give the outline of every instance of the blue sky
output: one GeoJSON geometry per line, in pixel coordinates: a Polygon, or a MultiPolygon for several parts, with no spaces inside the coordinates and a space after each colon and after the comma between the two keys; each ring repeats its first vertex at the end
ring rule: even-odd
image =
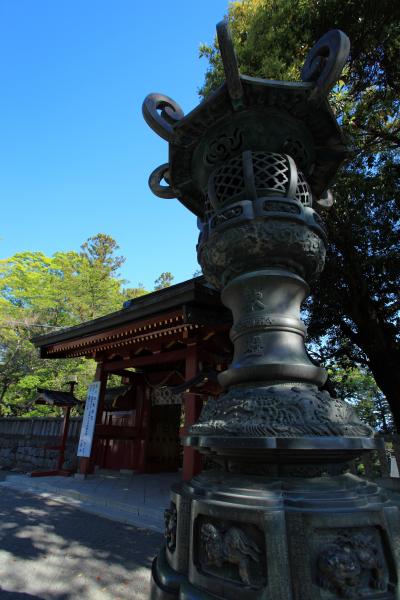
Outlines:
{"type": "Polygon", "coordinates": [[[153,0],[149,2],[134,0],[0,0],[0,190],[1,208],[0,231],[0,257],[4,258],[25,250],[41,251],[49,255],[57,251],[76,250],[90,236],[100,232],[108,233],[116,239],[126,260],[121,274],[134,285],[141,281],[150,290],[161,271],[172,271],[177,282],[190,278],[197,267],[195,249],[197,234],[195,217],[175,200],[162,200],[152,195],[147,184],[149,173],[167,159],[167,144],[148,128],[141,115],[141,103],[149,92],[163,92],[178,101],[186,113],[198,103],[197,91],[203,81],[207,62],[198,58],[199,43],[212,41],[216,24],[226,13],[228,0],[153,0]]]}

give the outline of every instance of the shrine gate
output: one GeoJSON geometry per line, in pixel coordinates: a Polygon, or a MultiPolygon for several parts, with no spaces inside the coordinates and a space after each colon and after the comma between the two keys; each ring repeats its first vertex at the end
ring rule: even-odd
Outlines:
{"type": "Polygon", "coordinates": [[[204,278],[199,277],[128,301],[121,310],[68,329],[34,338],[33,342],[39,348],[42,358],[52,359],[83,357],[94,359],[97,363],[95,381],[100,381],[100,392],[92,447],[90,456],[79,460],[79,471],[83,474],[91,474],[96,466],[101,468],[134,470],[142,473],[175,470],[182,464],[184,480],[188,480],[201,470],[201,456],[189,446],[181,450],[180,437],[186,436],[187,428],[198,418],[204,399],[220,392],[215,373],[226,368],[231,359],[232,347],[229,338],[231,315],[221,304],[218,293],[205,283],[204,278]],[[121,385],[107,385],[111,375],[119,376],[121,385]]]}

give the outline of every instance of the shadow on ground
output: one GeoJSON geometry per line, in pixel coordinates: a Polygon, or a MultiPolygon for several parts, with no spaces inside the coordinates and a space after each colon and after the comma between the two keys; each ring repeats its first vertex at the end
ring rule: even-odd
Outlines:
{"type": "Polygon", "coordinates": [[[2,488],[0,500],[0,598],[14,600],[70,600],[78,598],[84,600],[144,600],[148,595],[149,570],[152,560],[162,543],[162,535],[151,531],[137,528],[83,512],[71,506],[2,488]]]}
{"type": "Polygon", "coordinates": [[[35,596],[37,595],[34,596],[30,594],[15,592],[9,592],[5,590],[0,588],[0,592],[1,598],[3,600],[44,600],[43,597],[35,596]]]}

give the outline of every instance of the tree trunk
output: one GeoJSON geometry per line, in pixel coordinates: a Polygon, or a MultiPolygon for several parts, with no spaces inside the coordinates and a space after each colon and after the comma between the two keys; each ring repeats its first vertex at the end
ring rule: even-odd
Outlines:
{"type": "Polygon", "coordinates": [[[390,407],[396,430],[400,434],[400,349],[395,337],[396,333],[395,329],[388,325],[383,318],[377,315],[376,308],[364,299],[352,304],[348,315],[355,324],[357,333],[345,323],[342,328],[350,338],[364,353],[367,357],[369,367],[375,379],[376,383],[385,396],[390,407]]]}
{"type": "MultiPolygon", "coordinates": [[[[395,426],[397,432],[400,433],[400,371],[398,366],[396,371],[389,365],[382,364],[382,359],[377,360],[376,358],[370,356],[370,368],[377,384],[385,396],[387,400],[391,410],[395,426]]],[[[400,365],[400,357],[397,357],[397,364],[400,365]]]]}

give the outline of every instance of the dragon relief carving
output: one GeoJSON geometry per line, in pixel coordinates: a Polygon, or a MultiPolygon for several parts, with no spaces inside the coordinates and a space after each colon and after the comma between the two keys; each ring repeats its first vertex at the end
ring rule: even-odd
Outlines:
{"type": "Polygon", "coordinates": [[[320,436],[373,437],[373,430],[359,420],[352,407],[342,400],[331,398],[328,392],[319,390],[313,386],[308,387],[287,387],[274,385],[265,387],[233,388],[217,399],[210,399],[204,407],[197,423],[191,427],[191,434],[215,434],[257,436],[296,437],[305,435],[320,436]]]}
{"type": "Polygon", "coordinates": [[[230,563],[237,566],[240,579],[246,585],[254,585],[255,581],[251,582],[250,569],[250,562],[259,563],[260,559],[261,551],[257,544],[246,535],[242,529],[232,526],[224,530],[210,522],[205,522],[201,524],[200,535],[200,543],[202,547],[205,560],[204,562],[205,566],[212,566],[223,569],[224,563],[230,563]]]}
{"type": "Polygon", "coordinates": [[[372,536],[364,533],[360,533],[353,536],[349,534],[339,535],[335,541],[322,549],[317,558],[317,582],[320,587],[334,593],[337,597],[356,600],[365,595],[361,592],[366,588],[383,591],[387,588],[385,577],[384,568],[381,554],[372,536]]]}

